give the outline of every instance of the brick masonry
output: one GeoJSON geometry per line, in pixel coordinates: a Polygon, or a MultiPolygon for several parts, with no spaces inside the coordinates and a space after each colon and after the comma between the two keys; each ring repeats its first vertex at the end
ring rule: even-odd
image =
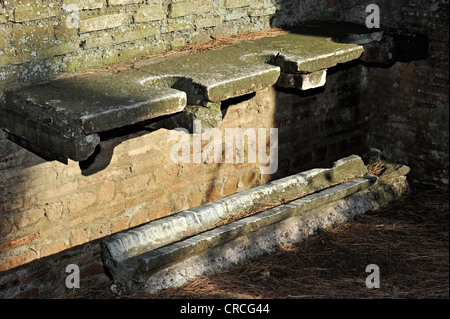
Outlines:
{"type": "MultiPolygon", "coordinates": [[[[275,179],[315,167],[327,167],[339,158],[352,154],[364,154],[370,147],[379,148],[388,159],[410,165],[412,179],[448,188],[448,1],[431,1],[413,0],[403,4],[379,1],[383,22],[392,27],[428,34],[430,43],[429,57],[424,61],[398,62],[389,68],[377,68],[354,64],[329,70],[326,87],[304,92],[269,88],[243,98],[231,100],[223,104],[224,121],[221,127],[275,127],[279,129],[279,160],[277,172],[272,176],[261,175],[256,164],[172,164],[168,156],[171,144],[168,131],[121,133],[102,141],[102,149],[91,166],[69,161],[68,165],[45,160],[7,140],[4,132],[0,130],[0,297],[53,297],[65,291],[65,266],[73,262],[81,267],[83,286],[107,280],[100,257],[99,240],[108,235],[275,179]]],[[[80,0],[9,0],[0,2],[0,97],[3,90],[56,77],[65,73],[77,72],[211,39],[321,18],[346,20],[364,23],[365,5],[362,1],[276,1],[262,0],[181,1],[157,0],[146,1],[80,0]],[[79,28],[67,27],[66,19],[80,16],[79,28]],[[78,4],[79,11],[69,5],[78,4]]]]}
{"type": "Polygon", "coordinates": [[[407,62],[398,62],[389,69],[378,68],[371,70],[372,95],[372,123],[371,146],[380,150],[384,156],[390,159],[395,159],[413,167],[411,177],[413,181],[425,183],[439,187],[448,188],[449,178],[449,65],[448,18],[449,6],[448,1],[415,1],[415,3],[399,6],[395,12],[401,19],[389,19],[391,25],[397,28],[427,34],[429,43],[428,56],[426,60],[407,62]]]}

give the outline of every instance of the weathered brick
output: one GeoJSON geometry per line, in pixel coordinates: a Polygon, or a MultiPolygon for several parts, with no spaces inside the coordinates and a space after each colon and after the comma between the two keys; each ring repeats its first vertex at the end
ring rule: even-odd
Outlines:
{"type": "Polygon", "coordinates": [[[197,28],[204,28],[216,26],[220,24],[221,22],[221,17],[220,16],[216,17],[200,18],[195,20],[195,24],[197,28]]]}
{"type": "Polygon", "coordinates": [[[120,182],[118,186],[119,191],[124,194],[126,195],[130,195],[135,194],[143,190],[147,187],[148,179],[149,181],[149,176],[147,175],[138,175],[126,179],[120,182]]]}
{"type": "Polygon", "coordinates": [[[40,258],[44,258],[44,257],[52,255],[60,252],[68,248],[68,246],[66,242],[64,241],[59,241],[57,242],[51,243],[43,246],[40,250],[40,258]]]}
{"type": "Polygon", "coordinates": [[[63,0],[62,6],[63,8],[66,12],[70,12],[80,10],[86,10],[102,8],[103,6],[103,0],[63,0]]]}
{"type": "Polygon", "coordinates": [[[221,188],[219,184],[209,184],[205,192],[206,202],[210,202],[219,199],[221,196],[221,188]]]}
{"type": "Polygon", "coordinates": [[[29,262],[33,260],[37,257],[36,253],[33,251],[27,251],[16,256],[8,258],[0,262],[0,271],[5,271],[11,269],[29,262]]]}
{"type": "Polygon", "coordinates": [[[63,208],[63,204],[60,202],[56,202],[54,203],[49,203],[45,204],[44,208],[45,212],[45,215],[50,222],[55,222],[60,220],[62,215],[63,208]]]}
{"type": "Polygon", "coordinates": [[[90,193],[82,193],[80,194],[75,194],[69,202],[67,206],[69,210],[71,213],[75,213],[80,211],[92,205],[96,202],[97,198],[96,194],[90,193]]]}
{"type": "Polygon", "coordinates": [[[149,4],[141,6],[134,17],[134,22],[136,23],[140,23],[152,21],[159,20],[163,19],[165,16],[161,3],[157,3],[153,4],[149,4]]]}
{"type": "Polygon", "coordinates": [[[69,181],[66,183],[52,185],[54,186],[43,191],[29,190],[27,194],[29,204],[44,204],[52,202],[66,195],[74,193],[78,187],[78,183],[75,179],[74,181],[69,181]]]}
{"type": "Polygon", "coordinates": [[[143,224],[147,222],[147,214],[146,210],[142,209],[138,211],[131,217],[129,225],[130,228],[133,227],[143,224]]]}
{"type": "Polygon", "coordinates": [[[143,0],[108,0],[108,5],[113,6],[127,5],[139,3],[142,3],[143,0]]]}
{"type": "Polygon", "coordinates": [[[97,194],[97,198],[100,203],[103,203],[111,201],[114,197],[116,192],[115,182],[105,182],[100,186],[97,194]]]}
{"type": "Polygon", "coordinates": [[[190,183],[190,181],[188,180],[184,180],[176,183],[172,183],[167,187],[167,191],[170,192],[176,191],[181,188],[183,188],[189,185],[190,183]]]}
{"type": "Polygon", "coordinates": [[[45,213],[44,209],[40,208],[35,208],[37,209],[32,209],[22,212],[17,213],[13,215],[14,224],[20,229],[33,224],[37,222],[42,218],[43,218],[45,213]]]}
{"type": "Polygon", "coordinates": [[[46,22],[34,23],[14,24],[12,30],[11,40],[14,45],[18,48],[29,47],[36,47],[41,48],[46,47],[52,44],[55,39],[54,30],[53,24],[48,21],[44,21],[46,22]]]}
{"type": "Polygon", "coordinates": [[[9,234],[12,229],[13,226],[5,216],[1,216],[3,217],[0,217],[0,236],[3,236],[9,234]]]}
{"type": "Polygon", "coordinates": [[[109,234],[107,225],[103,223],[99,223],[101,224],[93,224],[89,229],[89,239],[90,241],[107,236],[109,234]]]}
{"type": "Polygon", "coordinates": [[[123,12],[121,13],[111,14],[80,20],[80,32],[85,33],[100,30],[109,29],[121,26],[125,21],[129,14],[123,12]]]}
{"type": "Polygon", "coordinates": [[[203,192],[197,189],[194,189],[188,196],[187,201],[190,208],[199,206],[204,203],[203,202],[204,198],[203,197],[203,192]]]}
{"type": "Polygon", "coordinates": [[[80,47],[79,42],[67,42],[69,43],[64,43],[59,45],[55,45],[45,49],[39,50],[37,51],[36,55],[38,59],[47,59],[49,58],[58,56],[77,51],[80,47]]]}
{"type": "Polygon", "coordinates": [[[171,206],[171,211],[175,213],[183,210],[188,208],[187,205],[186,199],[186,195],[181,192],[174,192],[167,194],[163,200],[168,202],[167,203],[171,206]]]}
{"type": "Polygon", "coordinates": [[[84,41],[84,47],[87,48],[99,47],[108,45],[113,42],[113,39],[111,35],[102,35],[104,36],[88,38],[85,40],[84,41]]]}
{"type": "Polygon", "coordinates": [[[171,207],[166,203],[162,204],[161,204],[153,206],[148,210],[148,214],[149,220],[153,220],[167,216],[171,213],[171,207]]]}
{"type": "Polygon", "coordinates": [[[115,220],[113,220],[110,224],[110,233],[112,234],[123,230],[127,228],[129,219],[128,217],[120,217],[119,219],[115,220]]]}
{"type": "Polygon", "coordinates": [[[72,247],[86,243],[88,241],[88,237],[86,233],[83,229],[81,229],[71,233],[69,237],[69,243],[70,247],[72,247]]]}
{"type": "Polygon", "coordinates": [[[223,194],[224,196],[232,194],[236,192],[238,185],[239,181],[239,177],[235,176],[231,176],[227,178],[224,184],[223,190],[223,194]]]}
{"type": "Polygon", "coordinates": [[[253,187],[258,185],[260,180],[260,175],[259,170],[251,170],[242,176],[241,179],[242,184],[246,187],[253,187]]]}
{"type": "Polygon", "coordinates": [[[200,0],[196,1],[192,1],[178,2],[172,3],[172,4],[169,16],[172,18],[185,16],[193,14],[208,12],[210,11],[212,7],[212,3],[211,3],[207,1],[200,0]]]}
{"type": "Polygon", "coordinates": [[[250,6],[252,4],[252,0],[225,0],[225,7],[230,8],[234,8],[250,6]]]}
{"type": "Polygon", "coordinates": [[[155,27],[152,28],[148,27],[138,27],[131,29],[126,32],[121,32],[116,35],[114,35],[114,41],[117,43],[121,43],[141,39],[149,36],[153,36],[154,34],[158,33],[159,29],[155,27]]]}
{"type": "Polygon", "coordinates": [[[17,247],[28,244],[29,243],[36,239],[38,235],[37,233],[32,233],[12,240],[4,243],[0,245],[0,251],[4,251],[17,247]]]}

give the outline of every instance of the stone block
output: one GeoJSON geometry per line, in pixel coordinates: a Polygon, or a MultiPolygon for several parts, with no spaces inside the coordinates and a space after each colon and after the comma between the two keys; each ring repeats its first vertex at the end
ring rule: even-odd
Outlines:
{"type": "Polygon", "coordinates": [[[113,38],[112,35],[105,34],[105,35],[97,37],[90,37],[85,40],[84,41],[84,47],[86,48],[90,48],[106,46],[112,43],[113,42],[113,38]]]}
{"type": "Polygon", "coordinates": [[[16,238],[13,239],[3,243],[0,246],[0,252],[4,252],[11,249],[28,244],[29,243],[30,243],[37,238],[38,238],[38,234],[36,233],[31,233],[24,236],[16,238]]]}
{"type": "Polygon", "coordinates": [[[79,42],[67,42],[69,43],[65,43],[58,45],[54,45],[48,48],[40,50],[37,50],[36,55],[37,59],[48,59],[56,56],[65,55],[65,54],[77,51],[80,47],[80,46],[79,42]]]}
{"type": "Polygon", "coordinates": [[[251,5],[252,4],[252,0],[225,0],[225,2],[224,6],[227,8],[232,8],[247,7],[251,5]]]}
{"type": "Polygon", "coordinates": [[[77,28],[72,27],[68,26],[65,19],[60,19],[54,26],[56,39],[59,40],[64,41],[78,38],[78,32],[77,28]]]}
{"type": "Polygon", "coordinates": [[[304,74],[293,74],[281,73],[280,77],[276,85],[280,87],[298,89],[302,90],[306,90],[321,87],[325,85],[326,81],[326,76],[327,70],[322,70],[316,72],[304,74]]]}
{"type": "Polygon", "coordinates": [[[80,33],[84,33],[101,30],[109,29],[121,26],[125,21],[128,16],[128,13],[123,12],[121,13],[112,14],[89,18],[80,20],[80,33]]]}
{"type": "Polygon", "coordinates": [[[50,243],[46,245],[43,246],[40,250],[40,258],[44,258],[44,257],[52,255],[67,249],[68,248],[68,244],[64,241],[58,241],[56,242],[50,243]]]}
{"type": "Polygon", "coordinates": [[[142,0],[108,0],[108,5],[111,6],[116,6],[127,5],[141,3],[144,1],[142,0]]]}
{"type": "Polygon", "coordinates": [[[173,2],[170,9],[169,17],[173,18],[186,16],[188,15],[201,13],[208,12],[212,9],[212,5],[210,1],[198,0],[192,0],[194,1],[173,2]]]}
{"type": "Polygon", "coordinates": [[[15,256],[7,258],[1,261],[0,262],[0,271],[5,271],[16,267],[32,261],[33,260],[37,258],[37,256],[36,252],[29,250],[29,251],[22,253],[19,254],[15,256]]]}
{"type": "Polygon", "coordinates": [[[45,3],[39,0],[38,1],[22,0],[24,1],[14,3],[14,22],[24,22],[28,21],[45,19],[51,17],[58,16],[59,7],[53,3],[45,3]]]}
{"type": "Polygon", "coordinates": [[[215,17],[200,18],[196,19],[194,23],[197,28],[204,28],[213,27],[219,25],[222,21],[221,17],[219,16],[215,17]]]}
{"type": "Polygon", "coordinates": [[[274,15],[276,12],[277,11],[275,6],[269,6],[271,7],[259,8],[254,8],[249,10],[248,15],[252,17],[258,17],[263,16],[274,15]]]}
{"type": "Polygon", "coordinates": [[[88,237],[85,230],[81,229],[80,230],[74,231],[70,234],[69,239],[69,243],[70,247],[72,247],[86,243],[88,241],[88,237]]]}
{"type": "Polygon", "coordinates": [[[32,209],[18,213],[13,215],[14,224],[15,224],[17,228],[21,229],[25,227],[33,224],[37,222],[42,218],[43,218],[45,213],[44,209],[37,208],[33,209],[32,209]]]}
{"type": "Polygon", "coordinates": [[[162,33],[170,33],[178,31],[182,31],[192,29],[192,25],[190,21],[182,18],[179,18],[175,19],[170,19],[164,27],[162,27],[162,33]]]}
{"type": "Polygon", "coordinates": [[[27,48],[35,48],[40,49],[51,46],[54,42],[55,38],[54,28],[53,24],[48,21],[43,21],[38,23],[34,22],[18,24],[14,24],[12,28],[11,39],[12,42],[19,52],[22,52],[22,49],[27,48]]]}
{"type": "Polygon", "coordinates": [[[142,5],[139,9],[134,17],[134,22],[137,23],[141,23],[158,20],[162,20],[165,16],[165,12],[163,11],[161,3],[154,3],[156,4],[152,4],[142,5]]]}
{"type": "Polygon", "coordinates": [[[115,43],[121,43],[126,42],[133,41],[147,37],[152,36],[158,33],[159,29],[155,27],[148,27],[144,26],[146,27],[136,27],[127,31],[128,32],[119,32],[113,36],[115,43]]]}
{"type": "Polygon", "coordinates": [[[0,8],[0,24],[5,23],[7,22],[7,18],[6,16],[0,8]]]}

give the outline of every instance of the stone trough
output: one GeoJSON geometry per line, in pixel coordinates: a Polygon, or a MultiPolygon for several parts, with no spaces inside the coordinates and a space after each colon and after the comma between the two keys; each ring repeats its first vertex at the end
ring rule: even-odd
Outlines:
{"type": "Polygon", "coordinates": [[[132,289],[143,289],[148,292],[153,293],[165,288],[176,287],[184,284],[198,276],[207,275],[223,270],[264,255],[283,247],[288,247],[303,240],[321,229],[334,226],[349,220],[354,216],[383,206],[398,197],[406,186],[406,175],[410,170],[405,166],[394,166],[384,176],[378,177],[369,174],[361,158],[355,155],[337,161],[331,169],[314,169],[271,182],[248,190],[225,197],[216,201],[159,219],[142,226],[113,235],[102,242],[102,255],[104,263],[112,275],[116,284],[132,289]],[[243,213],[251,211],[255,206],[268,207],[256,213],[242,218],[243,213]],[[231,222],[223,223],[228,218],[231,222]]]}

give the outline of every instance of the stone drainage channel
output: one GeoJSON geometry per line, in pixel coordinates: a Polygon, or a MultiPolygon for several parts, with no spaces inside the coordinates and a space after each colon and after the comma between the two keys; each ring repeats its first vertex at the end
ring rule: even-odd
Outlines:
{"type": "Polygon", "coordinates": [[[155,293],[162,289],[180,286],[199,276],[208,275],[221,271],[262,256],[281,248],[289,247],[324,229],[346,222],[355,216],[384,206],[401,196],[402,192],[407,186],[406,175],[409,171],[408,167],[401,165],[393,165],[379,177],[370,174],[359,156],[353,155],[336,162],[331,169],[314,169],[270,182],[266,184],[222,198],[213,202],[186,210],[151,222],[142,226],[112,235],[102,241],[102,257],[114,280],[114,285],[124,287],[130,291],[139,290],[149,293],[155,293]],[[237,218],[259,206],[268,208],[244,218],[237,218]],[[226,224],[229,219],[234,220],[226,224]]]}

